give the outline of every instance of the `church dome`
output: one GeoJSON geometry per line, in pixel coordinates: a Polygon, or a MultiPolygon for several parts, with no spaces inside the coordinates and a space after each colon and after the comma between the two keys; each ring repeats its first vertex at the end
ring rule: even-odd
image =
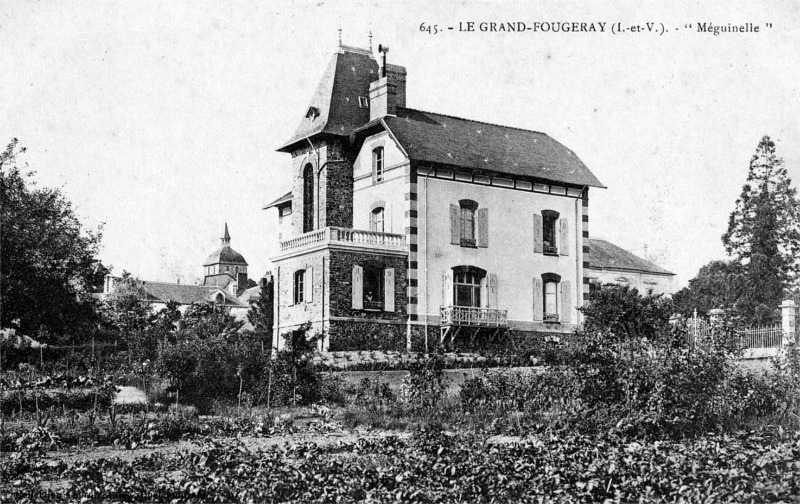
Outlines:
{"type": "Polygon", "coordinates": [[[208,256],[203,265],[204,266],[209,266],[220,263],[227,264],[242,265],[247,266],[248,264],[242,255],[231,248],[230,243],[231,239],[228,230],[227,224],[225,224],[224,234],[221,240],[223,246],[208,256]]]}
{"type": "Polygon", "coordinates": [[[236,264],[247,265],[247,263],[242,255],[234,250],[228,245],[227,245],[210,254],[202,266],[207,266],[220,263],[231,264],[236,264]]]}

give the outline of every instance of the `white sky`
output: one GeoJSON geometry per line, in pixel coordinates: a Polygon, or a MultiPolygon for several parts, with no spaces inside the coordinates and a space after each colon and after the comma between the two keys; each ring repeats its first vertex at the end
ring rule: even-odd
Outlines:
{"type": "Polygon", "coordinates": [[[262,211],[263,205],[290,189],[289,155],[274,152],[293,133],[337,44],[337,28],[341,25],[345,44],[365,47],[370,28],[377,43],[390,45],[389,62],[407,66],[409,107],[546,132],[573,150],[609,189],[590,192],[590,232],[643,256],[646,243],[649,257],[677,274],[682,285],[707,261],[725,256],[720,240],[746,175],[749,161],[762,134],[773,136],[795,182],[800,178],[800,3],[794,1],[726,2],[669,1],[643,5],[633,2],[477,1],[448,2],[346,2],[76,1],[46,2],[3,0],[0,7],[0,144],[16,136],[29,150],[25,157],[43,185],[61,187],[90,227],[105,222],[102,260],[119,274],[124,268],[143,279],[190,282],[200,277],[203,259],[218,247],[224,221],[229,223],[233,247],[247,258],[254,279],[270,268],[269,257],[276,252],[276,210],[262,211]],[[572,21],[635,24],[662,22],[670,31],[664,34],[498,33],[420,33],[420,22],[457,27],[459,21],[572,21]],[[711,35],[696,32],[698,21],[724,25],[751,22],[761,26],[761,33],[711,35]]]}

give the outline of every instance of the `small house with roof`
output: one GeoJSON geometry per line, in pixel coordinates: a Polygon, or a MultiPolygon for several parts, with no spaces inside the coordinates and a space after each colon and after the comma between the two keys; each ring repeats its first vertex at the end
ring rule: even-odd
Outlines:
{"type": "MultiPolygon", "coordinates": [[[[258,288],[256,283],[248,278],[247,268],[248,264],[242,255],[231,248],[231,239],[226,222],[221,240],[221,247],[211,254],[203,263],[204,280],[202,285],[197,285],[141,280],[141,285],[153,310],[159,311],[165,308],[169,302],[176,302],[182,312],[192,304],[211,302],[228,307],[237,318],[244,318],[249,307],[249,303],[239,298],[245,295],[248,300],[258,296],[252,290],[258,288]]],[[[109,274],[105,279],[103,296],[110,294],[123,279],[109,274]]]]}
{"type": "Polygon", "coordinates": [[[600,239],[588,239],[589,255],[589,265],[586,270],[590,282],[607,283],[629,286],[637,289],[641,295],[656,294],[672,294],[675,274],[610,242],[600,239]]]}
{"type": "Polygon", "coordinates": [[[406,68],[386,63],[388,48],[379,47],[380,63],[370,50],[340,46],[332,58],[293,136],[278,150],[292,156],[287,168],[293,178],[293,189],[264,207],[278,210],[280,251],[272,259],[274,267],[276,336],[308,322],[322,337],[322,350],[361,350],[366,348],[426,350],[438,343],[466,342],[512,330],[525,333],[573,331],[581,321],[580,307],[589,293],[588,259],[589,189],[605,187],[573,151],[545,133],[409,108],[406,98],[406,68]]]}

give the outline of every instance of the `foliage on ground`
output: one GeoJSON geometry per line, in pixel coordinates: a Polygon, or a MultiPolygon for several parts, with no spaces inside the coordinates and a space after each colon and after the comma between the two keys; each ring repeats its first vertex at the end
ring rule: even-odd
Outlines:
{"type": "Polygon", "coordinates": [[[10,457],[2,460],[3,487],[1,497],[4,502],[124,501],[171,502],[331,502],[339,501],[470,502],[688,502],[787,502],[800,494],[800,435],[775,430],[710,436],[692,441],[643,443],[616,436],[586,436],[565,431],[536,433],[520,443],[496,444],[480,438],[458,436],[435,430],[422,430],[406,442],[393,437],[322,448],[310,443],[252,452],[242,445],[209,441],[190,453],[148,455],[132,461],[105,459],[68,463],[32,457],[10,457]]]}

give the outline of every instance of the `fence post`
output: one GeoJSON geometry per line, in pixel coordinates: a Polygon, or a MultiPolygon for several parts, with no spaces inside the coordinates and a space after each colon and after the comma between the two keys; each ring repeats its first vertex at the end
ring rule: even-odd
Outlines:
{"type": "Polygon", "coordinates": [[[792,343],[797,343],[796,326],[796,307],[795,302],[791,299],[787,299],[780,305],[782,322],[782,331],[783,335],[780,347],[785,348],[792,343]]]}

